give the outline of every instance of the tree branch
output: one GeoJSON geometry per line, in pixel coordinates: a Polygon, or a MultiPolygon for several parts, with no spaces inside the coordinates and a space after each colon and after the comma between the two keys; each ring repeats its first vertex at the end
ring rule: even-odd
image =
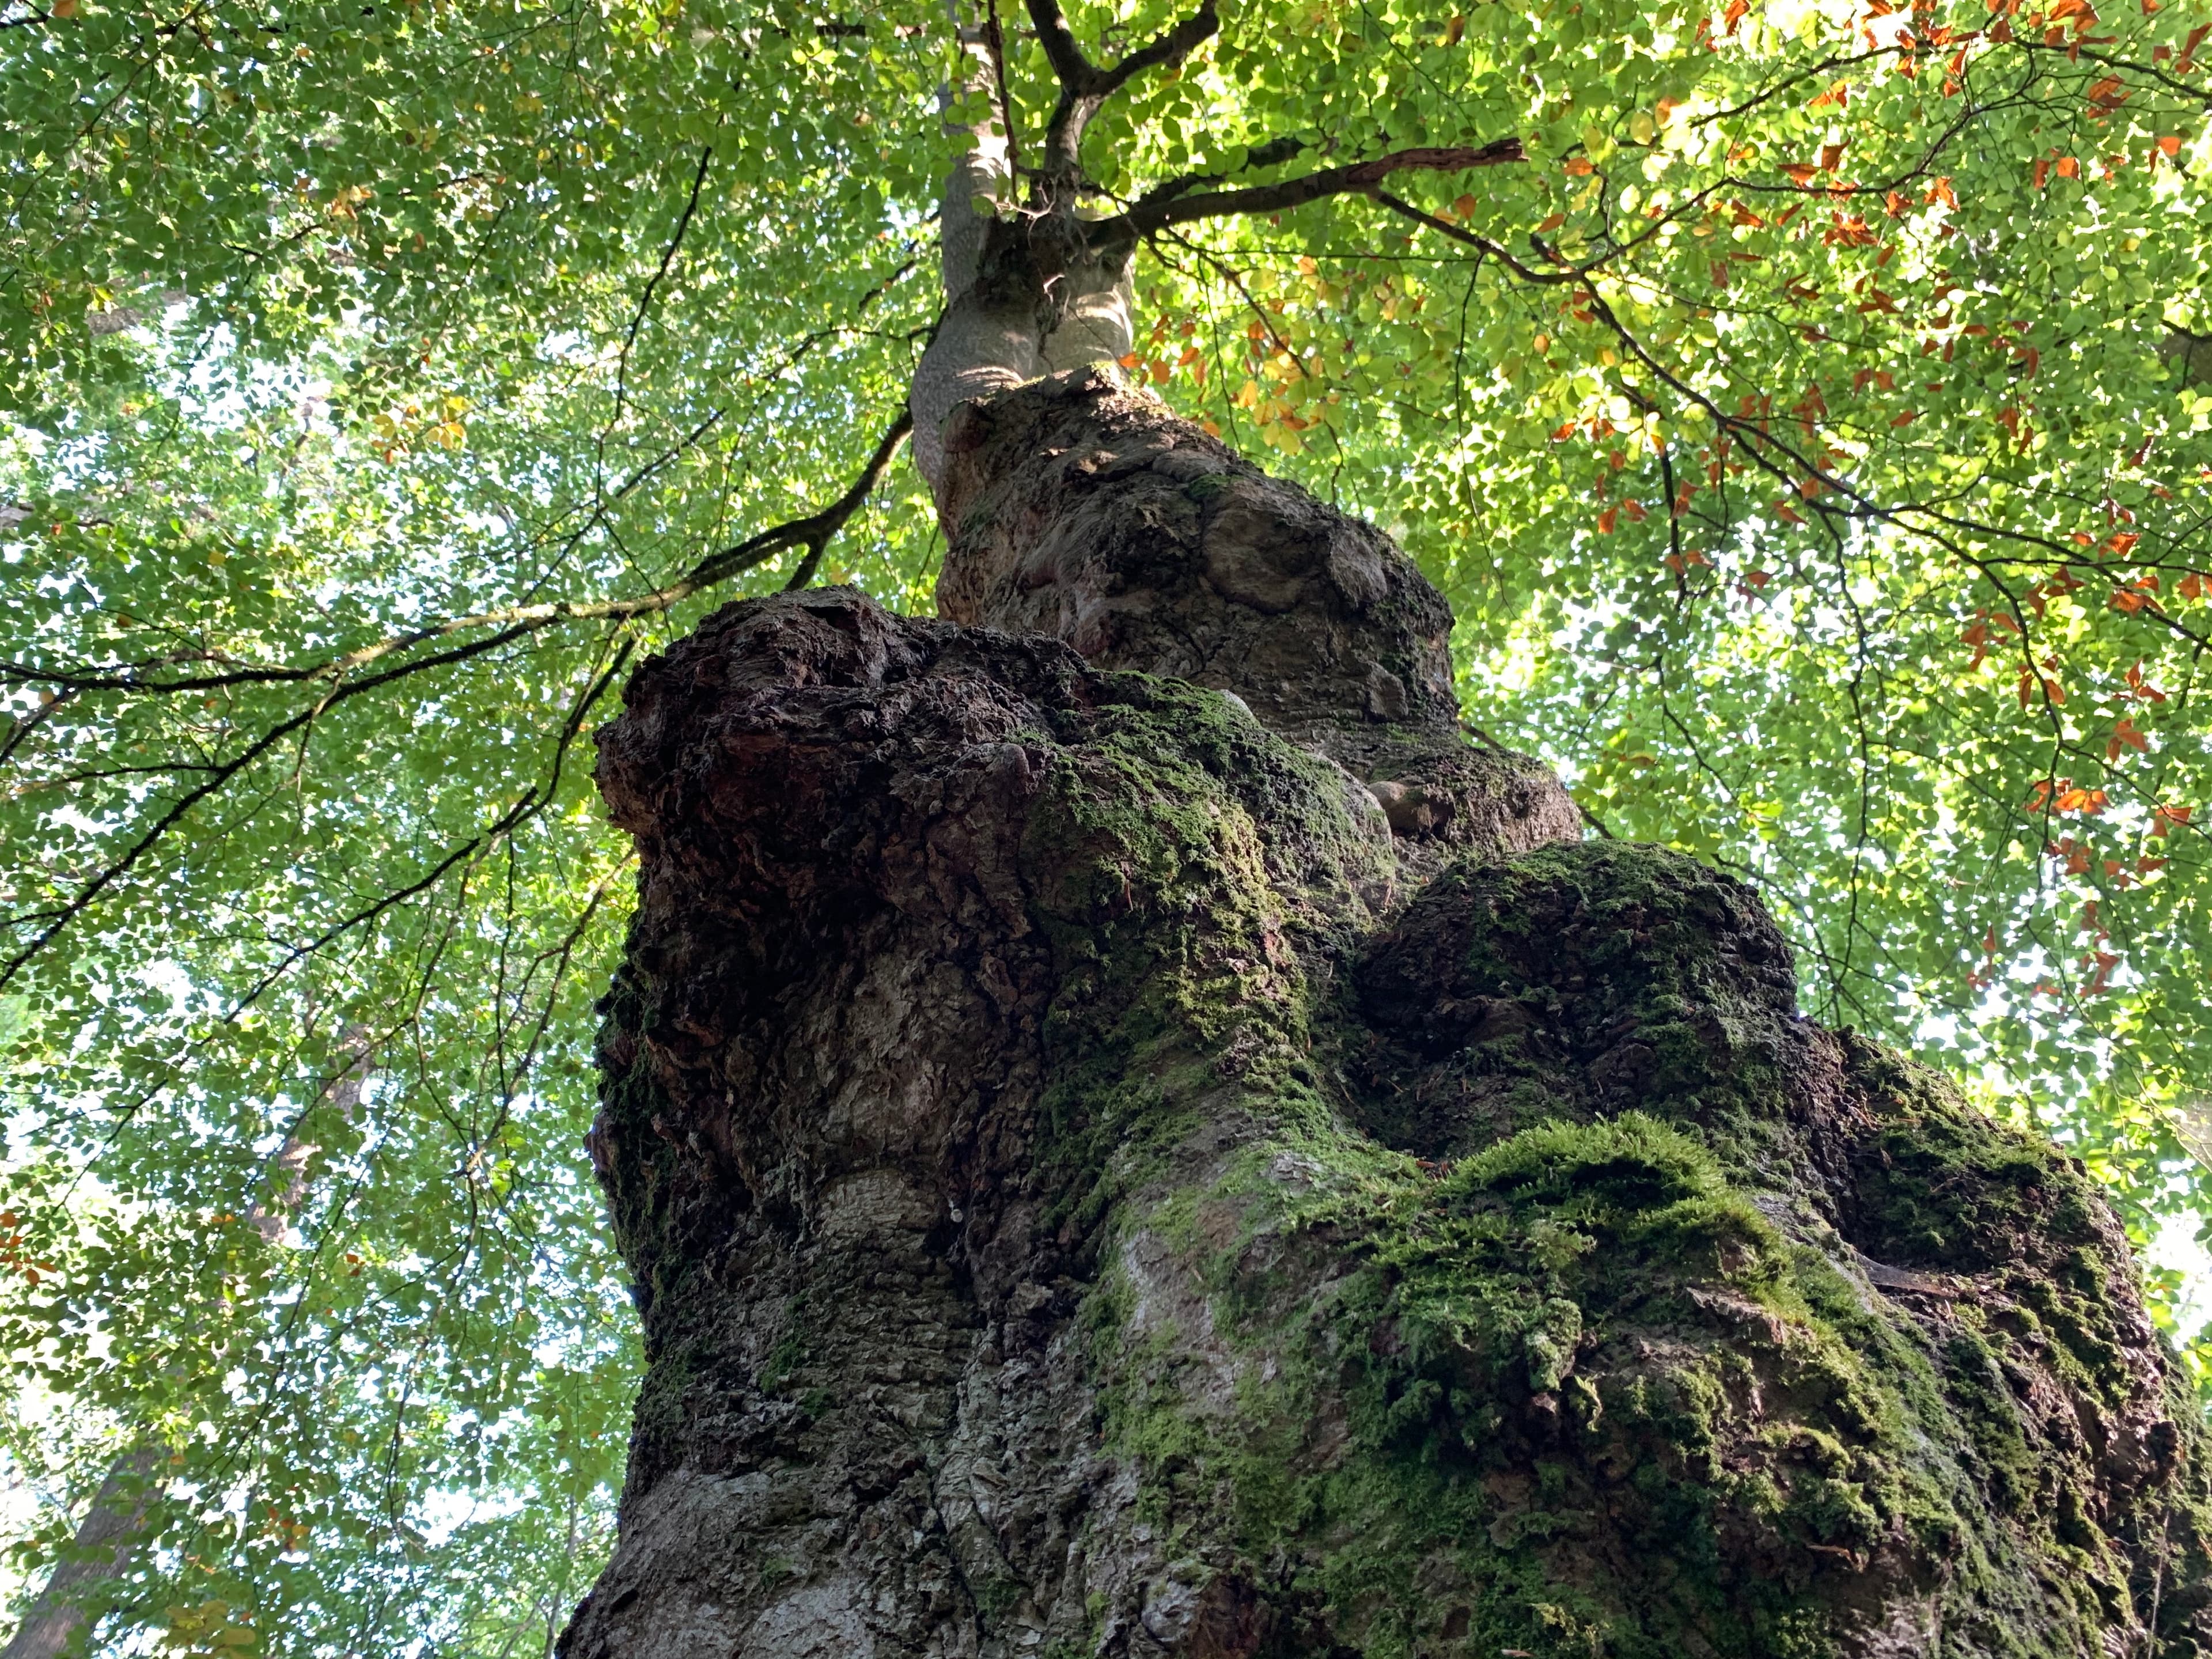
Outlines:
{"type": "Polygon", "coordinates": [[[1027,0],[1027,9],[1040,43],[1062,89],[1062,99],[1087,94],[1103,72],[1090,62],[1077,41],[1056,0],[1027,0]]]}
{"type": "Polygon", "coordinates": [[[697,208],[714,153],[711,143],[703,147],[689,195],[670,240],[653,274],[643,289],[619,357],[614,412],[609,422],[609,430],[619,423],[625,400],[627,373],[631,353],[657,288],[668,273],[697,208]]]}
{"type": "Polygon", "coordinates": [[[23,913],[6,918],[2,925],[15,927],[43,921],[48,924],[25,945],[0,965],[0,988],[4,988],[17,973],[108,888],[125,875],[202,801],[216,793],[290,733],[309,724],[328,708],[417,672],[465,660],[523,636],[544,624],[524,623],[507,627],[482,640],[468,642],[339,686],[268,730],[228,761],[204,769],[210,775],[171,804],[167,811],[116,860],[83,885],[73,897],[53,908],[23,913]]]}
{"type": "MultiPolygon", "coordinates": [[[[697,592],[761,563],[786,547],[803,546],[809,550],[790,586],[810,581],[823,550],[870,494],[912,425],[910,414],[902,407],[852,486],[836,501],[813,514],[784,523],[703,559],[684,577],[650,593],[626,599],[583,603],[560,602],[514,607],[457,618],[306,668],[253,671],[188,682],[139,682],[126,677],[100,681],[38,676],[7,665],[5,678],[68,685],[72,690],[116,690],[160,692],[246,683],[301,683],[328,678],[333,684],[308,706],[275,724],[229,760],[198,769],[207,775],[174,800],[146,830],[70,898],[51,908],[21,913],[0,920],[0,927],[45,926],[0,963],[1,988],[165,839],[200,803],[215,794],[289,735],[307,726],[329,708],[425,670],[458,664],[558,623],[622,619],[666,611],[697,592]],[[350,681],[346,675],[397,651],[478,628],[495,632],[350,681]]],[[[494,836],[512,826],[503,820],[486,834],[494,836]]]]}
{"type": "Polygon", "coordinates": [[[1375,192],[1381,181],[1401,171],[1455,172],[1525,160],[1525,152],[1518,137],[1507,137],[1480,147],[1419,148],[1408,149],[1269,185],[1231,191],[1166,198],[1156,191],[1108,226],[1124,227],[1133,235],[1142,236],[1168,226],[1204,218],[1280,211],[1333,195],[1375,192]]]}
{"type": "Polygon", "coordinates": [[[1102,100],[1110,97],[1133,77],[1152,68],[1170,66],[1181,61],[1218,31],[1219,26],[1215,0],[1202,0],[1197,11],[1100,75],[1093,91],[1102,100]]]}
{"type": "Polygon", "coordinates": [[[1571,269],[1556,272],[1538,272],[1516,258],[1502,245],[1429,213],[1381,189],[1370,189],[1364,193],[1388,210],[1498,259],[1522,281],[1536,284],[1581,286],[1585,278],[1571,269]]]}
{"type": "Polygon", "coordinates": [[[836,501],[814,514],[781,524],[703,558],[679,579],[643,595],[599,601],[555,601],[487,611],[455,617],[310,665],[247,669],[173,680],[146,680],[131,672],[74,672],[0,661],[0,682],[58,686],[71,693],[121,691],[153,694],[198,692],[243,684],[294,684],[325,678],[336,680],[395,653],[480,628],[502,630],[490,640],[394,667],[370,681],[346,686],[345,692],[441,663],[557,623],[630,617],[665,611],[687,598],[756,566],[785,549],[803,545],[815,559],[872,491],[911,426],[911,414],[902,407],[851,487],[836,501]]]}
{"type": "Polygon", "coordinates": [[[810,520],[796,521],[805,527],[797,540],[808,550],[786,585],[785,592],[802,589],[811,582],[829,542],[871,493],[898,447],[913,426],[910,409],[903,407],[890,428],[884,433],[861,473],[844,495],[810,520]]]}
{"type": "Polygon", "coordinates": [[[307,942],[288,946],[284,957],[226,1012],[225,1019],[236,1018],[298,962],[319,951],[341,937],[437,884],[453,866],[517,829],[524,821],[552,803],[557,794],[567,757],[590,712],[611,688],[635,651],[635,641],[623,640],[576,702],[556,738],[550,774],[544,781],[511,804],[491,824],[453,849],[415,880],[355,911],[307,942]]]}
{"type": "MultiPolygon", "coordinates": [[[[1182,197],[1200,187],[1224,183],[1233,173],[1208,174],[1189,173],[1161,183],[1139,199],[1135,210],[1139,210],[1182,197]]],[[[1250,149],[1239,172],[1280,165],[1291,161],[1309,147],[1306,140],[1296,137],[1281,137],[1250,149]]]]}
{"type": "Polygon", "coordinates": [[[1197,10],[1112,67],[1103,69],[1091,63],[1077,41],[1056,0],[1027,0],[1030,19],[1061,89],[1046,137],[1044,166],[1048,178],[1072,179],[1079,174],[1079,151],[1084,130],[1103,103],[1138,75],[1153,68],[1176,64],[1219,29],[1216,0],[1201,0],[1197,10]]]}
{"type": "MultiPolygon", "coordinates": [[[[1620,341],[1624,353],[1676,395],[1704,410],[1720,430],[1741,441],[1748,461],[1790,494],[1807,478],[1850,503],[1855,514],[1924,536],[1954,557],[1996,580],[1989,560],[1977,556],[1958,539],[1958,535],[1976,536],[2043,550],[2067,568],[2076,561],[2073,550],[2052,538],[2002,527],[1916,501],[1888,505],[1873,498],[1849,479],[1767,430],[1763,421],[1729,415],[1718,403],[1661,362],[1598,292],[1590,265],[1577,266],[1531,235],[1532,245],[1558,268],[1553,272],[1539,271],[1516,259],[1500,245],[1425,212],[1377,188],[1366,192],[1380,204],[1455,240],[1493,255],[1516,276],[1530,283],[1569,286],[1577,292],[1594,316],[1620,341]]],[[[2150,619],[2203,648],[2212,642],[2155,606],[2150,619]]],[[[2124,591],[2120,572],[2101,572],[2115,591],[2124,591]]],[[[2025,641],[2028,628],[2016,605],[2013,609],[2025,641]]],[[[1824,514],[1838,510],[1814,498],[1813,510],[1824,514]]],[[[2045,711],[2057,719],[2046,691],[2045,711]]]]}

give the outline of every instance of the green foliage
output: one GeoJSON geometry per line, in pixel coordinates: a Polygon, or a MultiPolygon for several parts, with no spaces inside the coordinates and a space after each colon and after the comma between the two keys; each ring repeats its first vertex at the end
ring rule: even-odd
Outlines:
{"type": "MultiPolygon", "coordinates": [[[[586,1000],[605,980],[625,902],[624,850],[593,814],[584,744],[631,659],[791,562],[678,594],[702,559],[836,497],[890,422],[937,307],[931,212],[949,145],[933,95],[955,60],[942,7],[400,3],[284,8],[16,0],[0,16],[0,567],[9,638],[0,834],[8,1143],[7,1448],[39,1489],[81,1504],[118,1452],[151,1434],[169,1455],[157,1534],[107,1632],[160,1628],[184,1651],[421,1650],[493,1655],[541,1644],[602,1548],[634,1356],[580,1140],[589,1109],[586,1000]]],[[[1675,846],[1755,879],[1798,945],[1814,1012],[1944,1048],[1990,1097],[2068,1136],[2144,1232],[2200,1201],[2174,1127],[2206,1053],[2208,757],[2195,678],[2212,603],[2212,402],[2172,329],[2208,333],[2204,5],[1633,5],[1624,0],[1283,0],[1231,9],[1218,38],[1108,104],[1085,152],[1101,192],[1126,198],[1180,173],[1234,173],[1269,139],[1306,143],[1261,180],[1407,147],[1522,140],[1528,159],[1160,234],[1139,255],[1143,368],[1179,408],[1396,532],[1454,599],[1471,718],[1559,765],[1608,833],[1675,846]]],[[[924,490],[902,461],[830,550],[823,575],[925,609],[939,544],[924,490]]],[[[1006,84],[1018,142],[1036,143],[1055,92],[1036,42],[1010,26],[1006,84]]],[[[1101,57],[1158,33],[1172,5],[1073,10],[1101,57]]],[[[52,1509],[16,1556],[33,1578],[69,1528],[52,1509]]]]}

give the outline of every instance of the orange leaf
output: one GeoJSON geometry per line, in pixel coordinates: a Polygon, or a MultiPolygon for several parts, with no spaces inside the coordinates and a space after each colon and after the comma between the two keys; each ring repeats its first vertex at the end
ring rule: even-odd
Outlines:
{"type": "Polygon", "coordinates": [[[1808,185],[1816,175],[1817,169],[1810,164],[1798,163],[1784,164],[1781,170],[1799,185],[1808,185]]]}
{"type": "Polygon", "coordinates": [[[1597,523],[1599,533],[1609,535],[1613,532],[1617,518],[1618,507],[1608,507],[1600,514],[1597,523]]]}
{"type": "Polygon", "coordinates": [[[1536,231],[1540,234],[1550,231],[1558,228],[1565,223],[1566,216],[1562,212],[1556,212],[1549,216],[1536,227],[1536,231]]]}
{"type": "Polygon", "coordinates": [[[1591,174],[1595,171],[1593,163],[1585,158],[1578,156],[1568,159],[1564,164],[1564,171],[1572,176],[1584,176],[1591,174]]]}
{"type": "Polygon", "coordinates": [[[2066,701],[2063,688],[2057,681],[2047,675],[2040,674],[2023,665],[2019,671],[2017,690],[2019,700],[2023,708],[2028,707],[2034,694],[2038,691],[2051,706],[2063,706],[2066,701]]]}
{"type": "Polygon", "coordinates": [[[2148,752],[2148,738],[2136,730],[2129,719],[2122,718],[2117,723],[2107,744],[2107,763],[2116,762],[2123,747],[2130,748],[2139,752],[2148,752]]]}
{"type": "Polygon", "coordinates": [[[1907,410],[1892,420],[1889,424],[1893,428],[1903,427],[1917,418],[1917,410],[1907,410]]]}
{"type": "Polygon", "coordinates": [[[2170,159],[2177,156],[2182,143],[2180,135],[2165,135],[2157,139],[2157,147],[2170,159]]]}
{"type": "Polygon", "coordinates": [[[2143,701],[2161,703],[2166,700],[2165,692],[2148,682],[2139,662],[2130,667],[2125,678],[2132,694],[2143,701]]]}

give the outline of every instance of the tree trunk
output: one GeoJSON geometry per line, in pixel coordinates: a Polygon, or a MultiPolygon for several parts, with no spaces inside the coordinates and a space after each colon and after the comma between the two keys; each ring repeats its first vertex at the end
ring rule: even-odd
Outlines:
{"type": "Polygon", "coordinates": [[[79,1637],[106,1609],[114,1579],[126,1568],[147,1521],[155,1490],[152,1474],[160,1460],[160,1448],[143,1443],[121,1455],[109,1469],[77,1530],[70,1552],[52,1568],[46,1583],[30,1603],[0,1659],[58,1659],[65,1653],[83,1650],[79,1637]]]}
{"type": "MultiPolygon", "coordinates": [[[[83,1647],[76,1638],[107,1607],[114,1581],[129,1570],[148,1530],[161,1486],[153,1474],[162,1461],[162,1448],[149,1435],[118,1455],[107,1471],[67,1554],[31,1601],[0,1659],[52,1659],[83,1647]]],[[[319,1147],[301,1137],[302,1119],[294,1122],[263,1175],[283,1182],[280,1189],[258,1194],[246,1207],[244,1220],[271,1245],[283,1243],[309,1188],[308,1166],[319,1147]]],[[[365,1027],[353,1026],[343,1031],[339,1043],[340,1070],[319,1089],[309,1109],[328,1100],[349,1125],[358,1110],[368,1074],[374,1037],[365,1027]]]]}
{"type": "Polygon", "coordinates": [[[1108,370],[1065,371],[953,411],[934,482],[951,536],[935,621],[902,618],[839,588],[732,605],[638,675],[601,744],[600,785],[641,855],[640,910],[606,1015],[595,1161],[635,1281],[648,1353],[615,1559],[562,1640],[569,1659],[1008,1656],[2123,1656],[2212,1651],[2198,1410],[2143,1312],[2125,1239],[2079,1164],[1973,1111],[1933,1072],[1797,1013],[1786,943],[1742,884],[1664,850],[1582,839],[1572,803],[1541,767],[1462,738],[1440,597],[1382,536],[1258,471],[1108,370]]]}

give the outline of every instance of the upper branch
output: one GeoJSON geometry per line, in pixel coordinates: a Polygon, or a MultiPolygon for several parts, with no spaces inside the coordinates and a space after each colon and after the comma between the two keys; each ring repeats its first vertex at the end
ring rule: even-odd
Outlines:
{"type": "MultiPolygon", "coordinates": [[[[703,559],[684,576],[653,592],[627,599],[524,605],[459,617],[309,667],[249,671],[198,678],[198,685],[261,682],[331,680],[313,701],[268,728],[236,754],[216,764],[194,769],[203,775],[115,858],[63,903],[3,919],[9,926],[45,925],[0,963],[1,988],[162,842],[198,806],[239,776],[292,733],[307,728],[332,707],[427,670],[457,665],[556,623],[588,620],[618,621],[665,611],[695,592],[761,563],[783,548],[806,548],[796,586],[811,577],[823,549],[867,499],[912,424],[903,408],[877,445],[860,475],[842,495],[812,514],[774,527],[703,559]],[[489,628],[495,632],[365,674],[356,671],[393,652],[457,633],[489,628]]],[[[21,682],[48,681],[81,690],[175,691],[180,682],[142,682],[134,678],[56,677],[8,664],[6,678],[21,682]]],[[[398,896],[420,890],[477,847],[511,829],[538,798],[533,794],[398,896]]],[[[581,706],[586,709],[611,683],[616,669],[609,668],[581,706]]],[[[580,726],[580,709],[563,735],[563,748],[580,726]]],[[[629,649],[626,642],[616,657],[617,668],[629,649]]]]}
{"type": "MultiPolygon", "coordinates": [[[[1307,140],[1295,137],[1280,137],[1252,148],[1237,172],[1269,167],[1291,161],[1308,147],[1307,140]]],[[[1140,198],[1139,208],[1159,204],[1180,198],[1205,186],[1225,183],[1231,173],[1184,174],[1159,184],[1140,198]]]]}
{"type": "Polygon", "coordinates": [[[627,391],[627,378],[630,358],[656,290],[667,276],[698,207],[714,155],[713,144],[703,146],[690,188],[671,239],[655,270],[644,287],[618,358],[614,414],[610,422],[610,431],[621,419],[627,391]]]}
{"type": "Polygon", "coordinates": [[[1202,0],[1197,11],[1100,75],[1095,90],[1101,99],[1111,96],[1135,76],[1154,67],[1170,66],[1178,63],[1218,30],[1218,20],[1214,0],[1202,0]]]}
{"type": "MultiPolygon", "coordinates": [[[[1366,192],[1382,207],[1496,259],[1521,281],[1549,286],[1569,286],[1620,343],[1624,355],[1678,397],[1702,409],[1721,431],[1737,440],[1749,461],[1791,494],[1807,479],[1850,504],[1841,510],[1813,498],[1812,508],[1826,518],[1838,512],[1872,520],[1921,535],[1997,584],[1990,560],[1975,554],[1961,537],[1975,537],[2038,550],[2068,568],[2076,556],[2072,548],[2051,536],[2013,529],[1921,501],[1885,502],[1869,494],[1847,475],[1771,431],[1764,420],[1728,413],[1719,402],[1661,362],[1642,338],[1625,324],[1596,286],[1595,263],[1577,265],[1531,234],[1531,243],[1556,269],[1540,271],[1516,258],[1501,245],[1426,212],[1378,188],[1366,192]]],[[[2212,641],[2154,605],[2148,615],[2160,625],[2203,650],[2212,641]]],[[[2115,591],[2125,591],[2122,571],[2103,573],[2115,591]]],[[[2014,606],[2024,641],[2027,623],[2014,606]]]]}
{"type": "Polygon", "coordinates": [[[1114,222],[1139,237],[1170,226],[1205,218],[1283,210],[1332,195],[1369,192],[1393,173],[1410,170],[1452,172],[1522,161],[1526,154],[1518,137],[1506,137],[1480,147],[1432,147],[1411,149],[1268,185],[1200,194],[1152,192],[1114,222]]]}
{"type": "Polygon", "coordinates": [[[1197,11],[1109,69],[1092,64],[1077,41],[1056,0],[1027,0],[1030,18],[1061,89],[1046,137],[1044,169],[1048,177],[1069,179],[1079,173],[1079,149],[1084,130],[1103,104],[1132,79],[1149,69],[1177,64],[1219,29],[1216,0],[1201,0],[1197,11]]]}
{"type": "Polygon", "coordinates": [[[1062,88],[1063,102],[1070,94],[1079,95],[1090,93],[1103,72],[1090,62],[1077,41],[1056,0],[1028,0],[1028,10],[1040,42],[1062,88]]]}

